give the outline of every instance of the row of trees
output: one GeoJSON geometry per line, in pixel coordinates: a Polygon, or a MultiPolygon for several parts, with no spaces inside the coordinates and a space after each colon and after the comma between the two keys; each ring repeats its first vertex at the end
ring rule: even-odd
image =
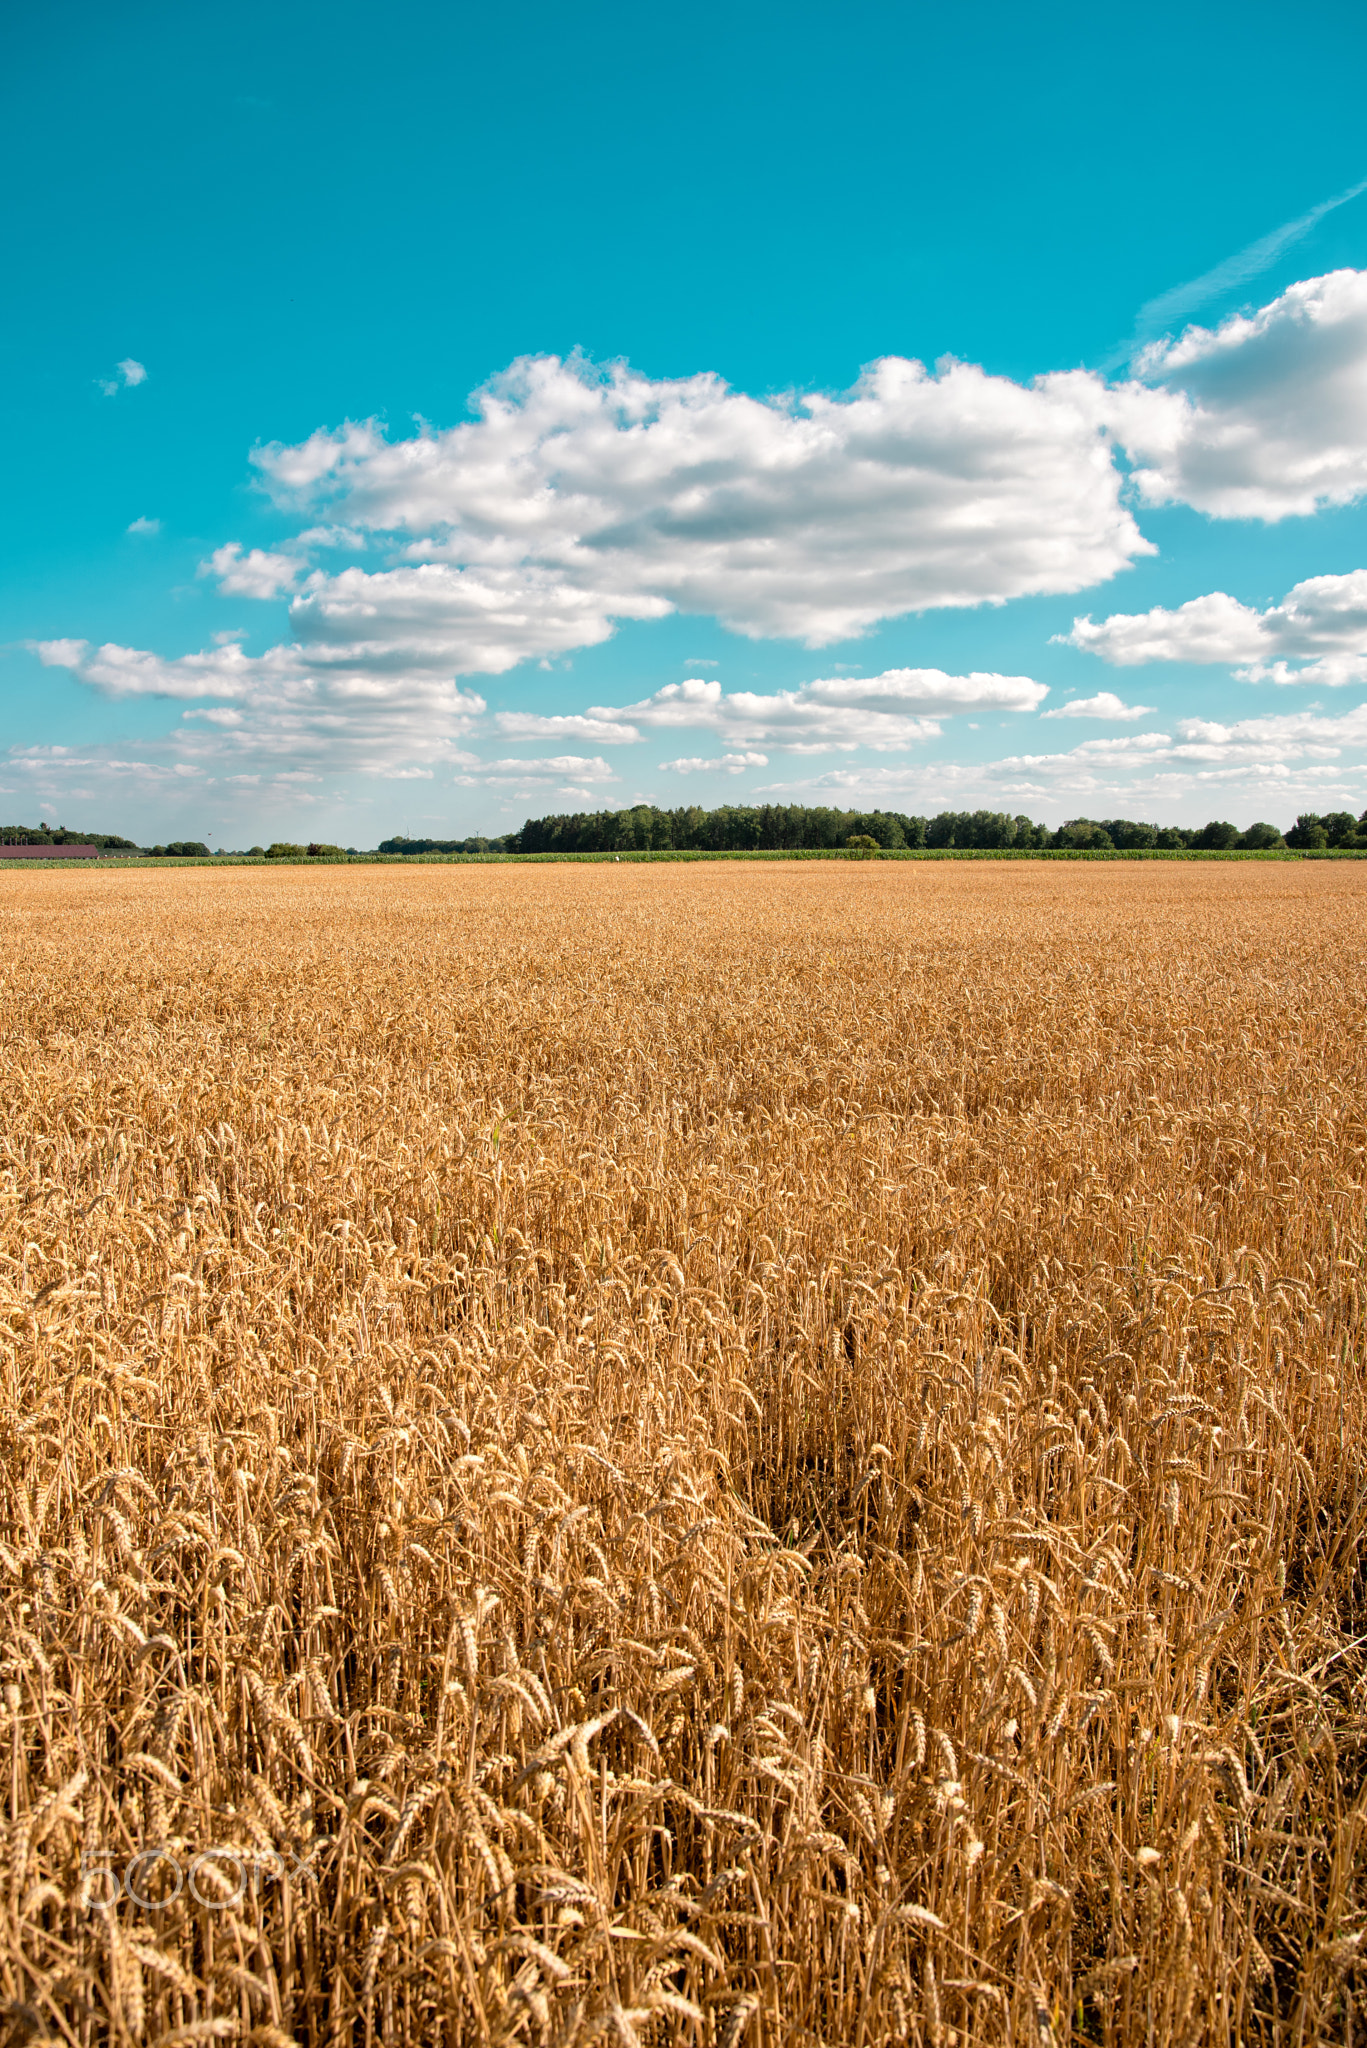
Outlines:
{"type": "Polygon", "coordinates": [[[376,851],[385,854],[458,853],[469,854],[518,850],[513,843],[519,836],[515,833],[498,837],[473,836],[457,839],[413,838],[400,835],[381,841],[376,851]]]}
{"type": "Polygon", "coordinates": [[[663,851],[821,850],[871,842],[878,849],[929,848],[987,850],[1268,850],[1285,846],[1302,849],[1367,847],[1367,811],[1357,821],[1349,813],[1302,814],[1287,832],[1262,821],[1242,831],[1230,822],[1214,820],[1195,830],[1126,819],[1073,818],[1055,830],[1024,815],[987,811],[944,811],[931,818],[886,810],[858,811],[819,806],[724,806],[709,811],[693,805],[668,811],[643,804],[627,810],[566,814],[527,820],[520,830],[501,837],[443,840],[397,837],[381,842],[380,851],[394,853],[506,851],[520,853],[663,851]]]}
{"type": "MultiPolygon", "coordinates": [[[[458,853],[607,853],[641,851],[792,851],[837,849],[1096,850],[1367,850],[1367,812],[1302,813],[1286,832],[1261,821],[1242,831],[1227,821],[1213,820],[1196,830],[1125,819],[1072,818],[1055,830],[1020,813],[944,811],[931,818],[886,810],[860,811],[821,806],[782,805],[660,808],[640,805],[626,810],[565,814],[527,820],[519,830],[499,837],[470,836],[458,839],[392,837],[381,842],[378,851],[389,854],[458,853]]],[[[33,845],[94,844],[102,850],[140,852],[156,857],[209,857],[210,848],[201,841],[175,841],[142,849],[119,835],[74,832],[44,824],[0,826],[0,843],[33,845]]],[[[249,854],[269,858],[332,857],[357,851],[325,843],[274,842],[268,847],[252,846],[249,854]]]]}
{"type": "Polygon", "coordinates": [[[1294,826],[1285,835],[1288,846],[1305,850],[1332,848],[1352,850],[1367,850],[1367,810],[1356,821],[1349,812],[1336,812],[1322,815],[1310,813],[1299,815],[1294,826]]]}
{"type": "Polygon", "coordinates": [[[0,844],[15,845],[94,845],[103,850],[139,852],[135,843],[118,835],[73,831],[61,826],[51,827],[41,822],[38,826],[12,825],[0,826],[0,844]]]}

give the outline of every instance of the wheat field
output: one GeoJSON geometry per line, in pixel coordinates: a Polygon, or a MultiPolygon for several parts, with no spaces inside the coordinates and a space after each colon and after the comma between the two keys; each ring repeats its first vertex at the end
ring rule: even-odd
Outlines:
{"type": "Polygon", "coordinates": [[[1367,874],[1355,866],[871,864],[36,874],[0,878],[4,1055],[0,1073],[0,1754],[4,2021],[14,2042],[650,2044],[1326,2042],[1367,2030],[1367,1447],[1364,1436],[1367,874]]]}

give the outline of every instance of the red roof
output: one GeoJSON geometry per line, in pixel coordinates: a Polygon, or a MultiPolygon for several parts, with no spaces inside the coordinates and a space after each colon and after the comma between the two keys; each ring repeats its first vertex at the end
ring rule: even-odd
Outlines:
{"type": "Polygon", "coordinates": [[[89,859],[98,858],[99,848],[92,845],[60,844],[0,844],[0,858],[57,859],[68,858],[89,859]]]}

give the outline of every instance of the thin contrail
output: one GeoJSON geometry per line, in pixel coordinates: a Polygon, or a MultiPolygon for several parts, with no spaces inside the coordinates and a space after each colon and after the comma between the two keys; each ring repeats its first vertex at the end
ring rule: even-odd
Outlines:
{"type": "Polygon", "coordinates": [[[1284,251],[1311,231],[1324,216],[1367,191],[1367,178],[1319,204],[1301,216],[1273,230],[1197,278],[1173,288],[1145,303],[1139,310],[1131,338],[1111,352],[1101,367],[1108,371],[1132,360],[1139,349],[1171,328],[1199,306],[1266,271],[1284,251]]]}

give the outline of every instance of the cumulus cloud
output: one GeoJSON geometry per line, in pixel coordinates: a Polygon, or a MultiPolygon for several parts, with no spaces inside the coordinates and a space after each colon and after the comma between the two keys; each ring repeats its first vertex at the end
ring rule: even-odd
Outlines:
{"type": "Polygon", "coordinates": [[[1251,315],[1238,314],[1211,330],[1196,326],[1144,350],[1135,363],[1140,382],[1114,388],[1110,409],[1114,430],[1136,460],[1135,486],[1148,504],[1180,502],[1219,517],[1274,521],[1356,501],[1367,489],[1367,272],[1343,270],[1300,282],[1251,315]]]}
{"type": "Polygon", "coordinates": [[[724,754],[719,757],[685,757],[660,763],[662,770],[686,775],[697,772],[717,772],[735,775],[753,767],[768,766],[768,756],[759,752],[748,750],[724,754]]]}
{"type": "Polygon", "coordinates": [[[96,382],[106,397],[116,396],[121,389],[137,387],[147,380],[148,372],[143,364],[130,357],[118,362],[116,376],[96,378],[96,382]]]}
{"type": "Polygon", "coordinates": [[[296,556],[254,548],[245,552],[239,542],[230,542],[216,549],[208,560],[200,563],[197,574],[202,577],[215,574],[219,579],[218,590],[222,595],[238,595],[263,600],[273,599],[293,589],[302,573],[302,564],[296,556]]]}
{"type": "Polygon", "coordinates": [[[978,673],[954,677],[936,669],[896,669],[869,678],[832,677],[769,693],[725,692],[719,680],[694,678],[665,686],[649,698],[614,711],[593,709],[590,717],[616,718],[643,730],[707,729],[743,745],[768,742],[799,754],[866,746],[878,749],[903,748],[940,733],[940,717],[971,709],[1033,711],[1047,694],[1047,687],[1025,677],[978,673]]]}
{"type": "Polygon", "coordinates": [[[659,618],[670,609],[665,600],[639,595],[585,591],[547,570],[467,569],[431,562],[372,574],[353,567],[331,577],[315,572],[290,607],[290,622],[308,660],[316,664],[416,674],[501,674],[528,657],[595,645],[611,636],[614,617],[659,618]]]}
{"type": "Polygon", "coordinates": [[[253,754],[275,769],[287,761],[301,772],[358,771],[381,773],[417,762],[425,764],[462,758],[456,743],[483,721],[486,701],[447,678],[311,667],[294,648],[276,648],[257,658],[231,640],[195,655],[173,658],[109,643],[94,648],[87,641],[68,639],[29,644],[46,666],[64,668],[114,698],[153,695],[186,701],[211,697],[228,701],[190,708],[175,745],[186,761],[210,765],[227,760],[246,769],[253,754]]]}
{"type": "Polygon", "coordinates": [[[1020,594],[1080,589],[1110,576],[1149,548],[1125,507],[1097,407],[1098,379],[1065,372],[1022,385],[947,358],[932,375],[918,362],[889,357],[873,365],[849,393],[755,400],[710,374],[654,381],[617,364],[603,373],[579,359],[526,358],[475,395],[476,420],[392,443],[374,422],[350,423],[294,446],[270,445],[253,458],[278,504],[334,515],[353,527],[405,538],[411,560],[543,576],[597,599],[603,616],[626,616],[624,598],[717,617],[738,633],[827,644],[914,609],[1002,602],[1020,594]]]}
{"type": "Polygon", "coordinates": [[[524,358],[475,395],[473,420],[391,441],[373,420],[258,449],[253,461],[277,506],[311,515],[302,533],[279,549],[220,546],[204,565],[226,595],[289,599],[298,659],[378,674],[492,674],[606,641],[620,619],[656,620],[674,611],[714,615],[739,634],[829,644],[911,611],[986,603],[1095,585],[1151,549],[1124,501],[1117,446],[1130,452],[1139,494],[1154,503],[1178,499],[1216,513],[1271,518],[1354,497],[1367,487],[1367,274],[1341,272],[1296,286],[1256,314],[1152,346],[1141,359],[1142,376],[1113,386],[1085,371],[1050,374],[1023,385],[946,358],[933,372],[900,357],[877,361],[849,392],[754,399],[711,375],[654,381],[618,364],[603,372],[579,359],[524,358]],[[372,547],[388,557],[387,567],[305,570],[317,552],[372,547]]]}
{"type": "MultiPolygon", "coordinates": [[[[260,657],[227,643],[172,659],[134,648],[46,640],[44,657],[114,695],[154,694],[208,702],[194,721],[195,744],[281,749],[294,734],[312,765],[330,757],[388,771],[466,734],[485,708],[456,678],[498,674],[606,641],[622,620],[655,621],[675,612],[714,616],[740,635],[827,645],[908,613],[1085,589],[1151,552],[1132,505],[1182,502],[1216,515],[1274,520],[1367,493],[1367,272],[1343,271],[1296,285],[1257,312],[1152,345],[1120,384],[1080,370],[1019,383],[947,357],[933,368],[894,356],[874,363],[848,391],[751,398],[710,373],[670,380],[548,356],[520,360],[475,395],[470,420],[393,439],[369,420],[256,450],[262,488],[303,530],[266,547],[226,542],[202,566],[225,596],[288,603],[289,635],[260,657]]],[[[896,668],[870,679],[832,661],[825,677],[771,693],[732,691],[698,674],[631,705],[539,714],[503,710],[491,724],[501,740],[607,747],[688,728],[714,733],[728,750],[906,749],[937,735],[948,715],[1038,710],[1046,690],[1029,678],[896,668]]],[[[1233,659],[1274,680],[1349,681],[1367,677],[1350,579],[1322,578],[1262,614],[1217,593],[1177,612],[1076,623],[1073,639],[1110,659],[1233,659]]],[[[1145,714],[1105,691],[1048,715],[1128,720],[1145,714]]],[[[112,389],[129,389],[147,374],[129,357],[112,389]]]]}
{"type": "Polygon", "coordinates": [[[159,518],[140,516],[131,522],[125,530],[129,535],[152,536],[159,534],[161,527],[161,522],[159,518]]]}
{"type": "Polygon", "coordinates": [[[849,392],[756,400],[711,375],[654,381],[618,364],[602,371],[579,359],[524,358],[475,395],[473,420],[393,440],[372,420],[257,450],[253,461],[278,508],[308,512],[311,522],[286,553],[219,549],[210,562],[231,594],[292,595],[291,626],[308,659],[388,672],[490,674],[606,641],[620,619],[656,620],[673,611],[713,615],[739,634],[828,644],[908,612],[1073,590],[1107,579],[1150,548],[1124,502],[1117,448],[1129,452],[1138,495],[1152,503],[1180,500],[1221,515],[1273,518],[1354,497],[1367,487],[1367,274],[1340,272],[1296,286],[1259,312],[1151,346],[1140,359],[1141,375],[1112,386],[1086,371],[1044,375],[1026,386],[947,359],[933,372],[900,357],[876,362],[849,392]],[[361,544],[388,552],[389,567],[302,575],[295,563],[311,550],[361,544]]]}
{"type": "Polygon", "coordinates": [[[1054,719],[1070,717],[1085,717],[1116,721],[1132,721],[1152,713],[1156,707],[1127,703],[1112,692],[1101,692],[1089,698],[1077,699],[1041,714],[1043,719],[1054,719]]]}
{"type": "Polygon", "coordinates": [[[89,643],[83,639],[66,638],[27,643],[30,651],[36,653],[44,666],[55,666],[78,670],[89,649],[89,643]]]}
{"type": "Polygon", "coordinates": [[[1117,666],[1133,666],[1162,661],[1233,665],[1240,680],[1337,686],[1367,682],[1367,569],[1343,575],[1310,578],[1295,586],[1281,603],[1260,612],[1217,590],[1174,609],[1156,608],[1144,614],[1116,614],[1096,623],[1088,616],[1076,619],[1067,640],[1117,666]]]}

